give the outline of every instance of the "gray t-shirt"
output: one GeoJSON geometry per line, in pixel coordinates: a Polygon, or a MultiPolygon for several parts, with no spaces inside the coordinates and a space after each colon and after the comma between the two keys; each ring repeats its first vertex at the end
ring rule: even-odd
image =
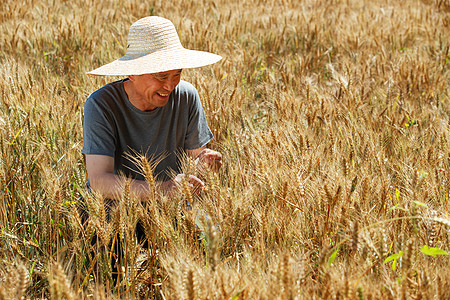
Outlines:
{"type": "Polygon", "coordinates": [[[211,131],[208,126],[198,93],[190,83],[181,80],[171,95],[168,102],[165,106],[157,108],[151,111],[141,111],[131,104],[124,89],[123,82],[129,79],[123,79],[106,85],[93,93],[88,98],[84,107],[83,136],[83,154],[105,155],[114,157],[114,174],[124,174],[135,179],[144,179],[135,164],[125,154],[144,154],[155,159],[165,157],[156,167],[154,175],[160,180],[169,180],[170,171],[180,172],[180,166],[179,155],[180,151],[196,149],[206,145],[213,137],[211,131]]]}

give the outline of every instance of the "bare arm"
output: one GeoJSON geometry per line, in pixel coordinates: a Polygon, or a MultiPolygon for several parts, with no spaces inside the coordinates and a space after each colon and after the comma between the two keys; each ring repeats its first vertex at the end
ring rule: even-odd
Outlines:
{"type": "MultiPolygon", "coordinates": [[[[113,174],[114,168],[114,158],[106,155],[86,155],[86,169],[88,174],[88,178],[92,189],[107,198],[116,200],[123,190],[123,179],[121,176],[113,174]]],[[[151,190],[145,181],[136,180],[132,182],[130,188],[131,192],[140,198],[143,198],[145,194],[151,190]]]]}
{"type": "MultiPolygon", "coordinates": [[[[114,158],[109,156],[101,155],[86,155],[86,169],[88,174],[88,178],[92,189],[97,192],[110,199],[118,199],[122,193],[123,190],[122,177],[118,175],[113,174],[114,168],[114,158]]],[[[131,193],[139,199],[144,200],[150,191],[150,187],[146,181],[138,180],[132,180],[130,188],[131,193]]],[[[178,174],[174,179],[157,184],[157,188],[170,193],[176,190],[181,182],[185,174],[178,174]]],[[[189,176],[188,181],[189,186],[193,189],[204,186],[203,182],[195,176],[189,176]]]]}

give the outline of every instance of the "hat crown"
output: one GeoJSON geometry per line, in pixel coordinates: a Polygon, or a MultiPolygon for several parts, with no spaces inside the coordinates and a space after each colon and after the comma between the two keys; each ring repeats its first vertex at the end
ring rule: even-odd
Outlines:
{"type": "Polygon", "coordinates": [[[155,16],[151,16],[140,19],[131,25],[128,36],[128,43],[126,56],[141,56],[163,50],[168,50],[178,48],[183,48],[173,23],[167,19],[155,16]]]}
{"type": "Polygon", "coordinates": [[[127,53],[119,59],[88,72],[88,74],[95,75],[137,75],[162,72],[170,70],[180,69],[195,68],[212,64],[223,58],[218,55],[212,53],[201,51],[185,49],[181,44],[178,34],[172,22],[164,18],[155,16],[151,16],[140,19],[131,25],[128,36],[127,53]]]}

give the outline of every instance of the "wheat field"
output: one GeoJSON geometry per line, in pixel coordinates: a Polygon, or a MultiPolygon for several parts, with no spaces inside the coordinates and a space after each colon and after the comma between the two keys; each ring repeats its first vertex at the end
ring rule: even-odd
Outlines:
{"type": "MultiPolygon", "coordinates": [[[[0,299],[450,299],[450,222],[449,215],[450,161],[450,2],[446,0],[265,0],[95,1],[35,0],[2,0],[0,7],[0,227],[0,299]],[[108,222],[101,195],[86,194],[82,144],[83,105],[88,95],[116,77],[88,77],[86,72],[124,55],[128,29],[135,20],[153,14],[172,20],[186,48],[215,52],[225,58],[216,65],[183,71],[183,78],[198,88],[210,127],[216,137],[209,146],[224,155],[224,167],[218,172],[202,169],[186,159],[182,165],[186,173],[200,176],[208,188],[194,196],[187,188],[170,197],[154,189],[144,206],[132,197],[127,180],[123,182],[123,193],[108,222]],[[146,245],[135,237],[134,228],[140,218],[146,233],[146,245]],[[82,195],[89,215],[86,221],[78,211],[82,195]]],[[[152,183],[151,165],[140,156],[136,161],[152,183]]]]}

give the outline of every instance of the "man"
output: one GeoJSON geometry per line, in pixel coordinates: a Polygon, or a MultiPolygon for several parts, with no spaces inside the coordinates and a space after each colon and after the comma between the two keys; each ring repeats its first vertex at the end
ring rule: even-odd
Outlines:
{"type": "MultiPolygon", "coordinates": [[[[86,166],[90,188],[113,200],[120,194],[120,179],[126,176],[134,179],[131,186],[132,192],[143,199],[150,189],[136,165],[130,157],[138,155],[145,155],[158,161],[154,174],[158,181],[159,188],[170,192],[176,189],[184,176],[180,170],[179,154],[184,152],[192,158],[201,160],[216,168],[222,166],[222,154],[205,147],[213,137],[207,124],[203,109],[196,89],[190,83],[180,80],[182,69],[200,67],[220,61],[221,57],[211,53],[186,49],[182,47],[174,25],[168,20],[160,17],[152,16],[138,20],[129,29],[127,53],[117,60],[87,73],[94,75],[123,75],[129,77],[124,79],[110,83],[91,94],[85,104],[83,128],[83,153],[86,159],[86,166]]],[[[193,190],[204,185],[200,179],[192,175],[185,179],[193,190]]]]}

